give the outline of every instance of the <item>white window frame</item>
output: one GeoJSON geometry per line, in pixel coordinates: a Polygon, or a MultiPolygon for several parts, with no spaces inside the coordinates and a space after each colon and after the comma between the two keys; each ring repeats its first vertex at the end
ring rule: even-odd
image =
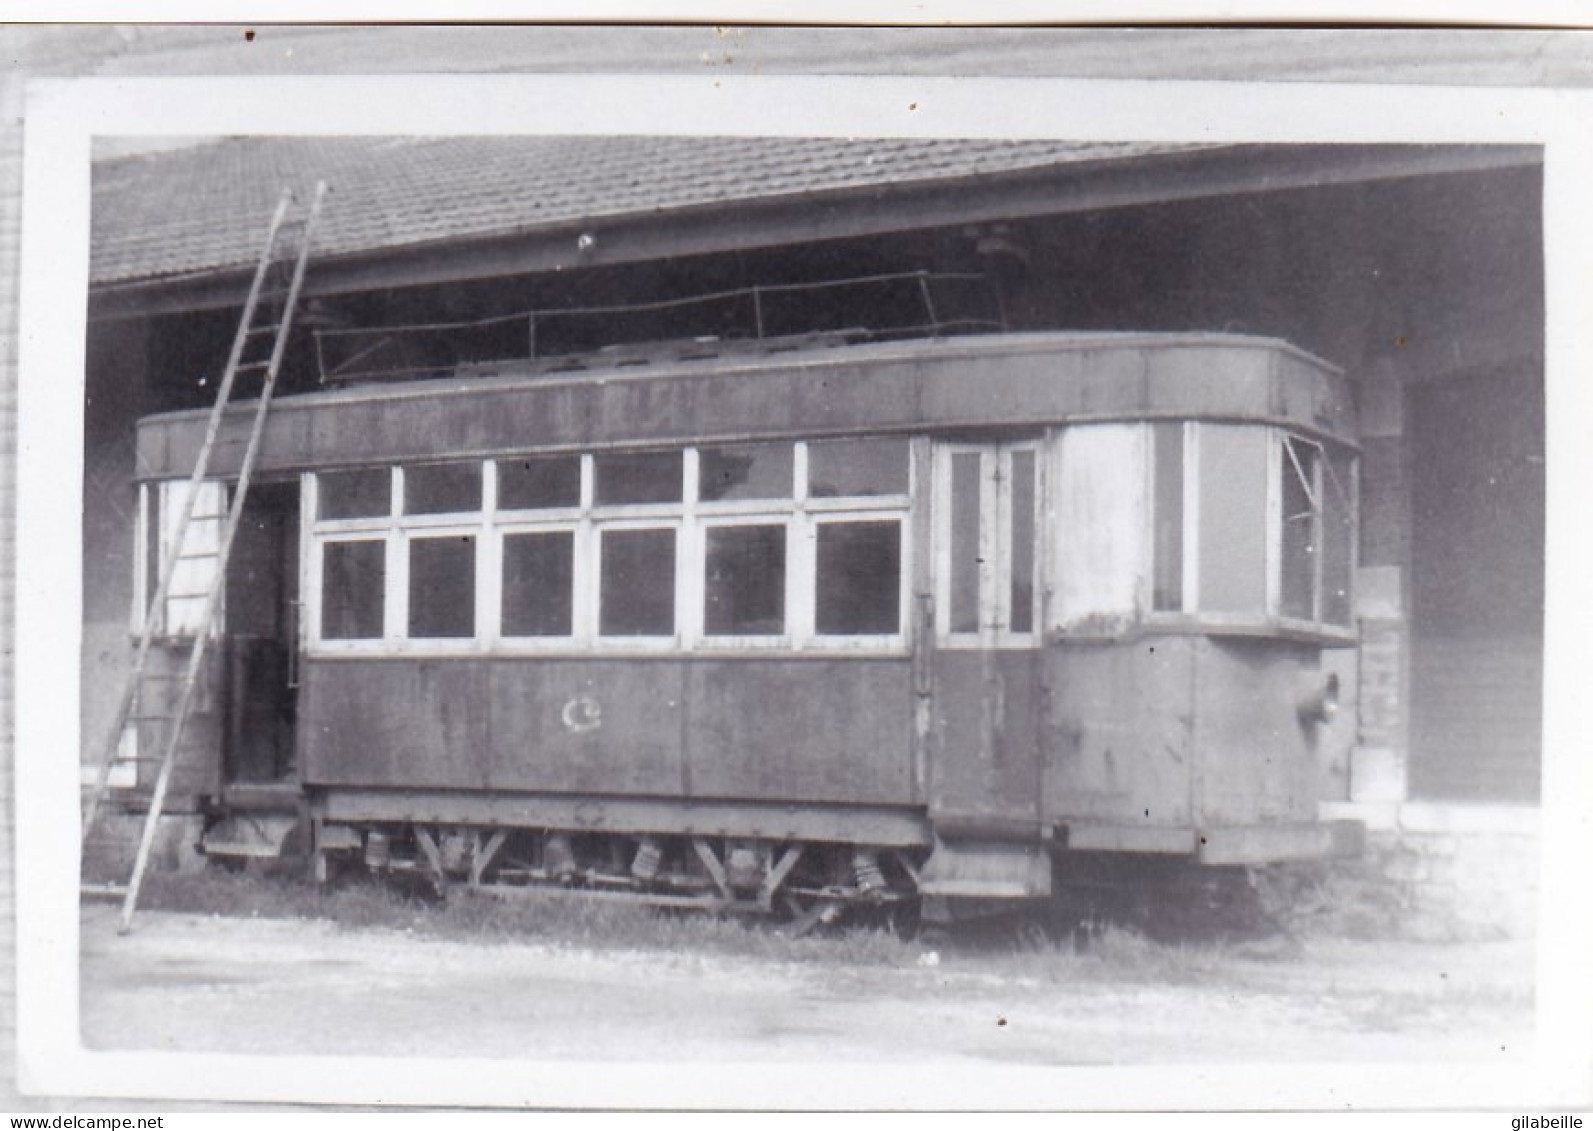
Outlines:
{"type": "Polygon", "coordinates": [[[1274,429],[1273,458],[1277,465],[1270,470],[1269,514],[1275,517],[1269,535],[1269,612],[1286,628],[1339,636],[1354,633],[1354,575],[1359,553],[1358,459],[1351,457],[1349,483],[1339,483],[1330,465],[1329,443],[1283,428],[1274,429]],[[1306,487],[1312,507],[1313,566],[1311,596],[1311,615],[1309,619],[1285,614],[1282,607],[1283,525],[1289,517],[1283,513],[1283,472],[1287,470],[1298,476],[1302,468],[1290,452],[1290,443],[1311,447],[1316,453],[1312,483],[1306,487]],[[1350,516],[1350,543],[1345,552],[1349,555],[1350,611],[1349,623],[1342,624],[1326,619],[1325,571],[1327,554],[1327,492],[1341,491],[1350,516]]]}
{"type": "Polygon", "coordinates": [[[1319,446],[1283,430],[1275,430],[1275,443],[1269,446],[1268,539],[1268,612],[1282,624],[1297,626],[1314,625],[1320,623],[1321,537],[1321,459],[1323,454],[1319,446]],[[1292,517],[1284,511],[1286,476],[1303,487],[1309,509],[1302,515],[1309,523],[1309,544],[1315,548],[1310,560],[1311,572],[1308,596],[1311,612],[1306,616],[1284,614],[1283,607],[1284,532],[1292,517]],[[1298,455],[1290,448],[1293,441],[1317,447],[1317,456],[1310,482],[1306,482],[1298,455]]]}
{"type": "Polygon", "coordinates": [[[895,653],[905,649],[911,606],[911,548],[910,523],[905,512],[883,507],[856,510],[839,508],[812,511],[799,515],[800,530],[798,537],[803,584],[800,596],[800,619],[796,621],[797,642],[800,649],[812,651],[871,651],[895,653]],[[884,521],[897,522],[899,542],[897,632],[889,634],[820,634],[817,630],[817,548],[818,528],[822,526],[884,521]]]}
{"type": "Polygon", "coordinates": [[[682,490],[680,502],[595,505],[596,459],[605,453],[581,452],[579,505],[559,508],[498,510],[497,461],[510,455],[482,459],[483,493],[480,513],[403,515],[404,467],[391,464],[389,504],[386,514],[331,520],[318,519],[319,480],[313,471],[302,476],[301,578],[304,607],[302,638],[306,651],[321,655],[460,655],[484,653],[514,655],[611,655],[696,651],[711,653],[828,652],[905,653],[912,605],[912,505],[919,471],[912,446],[908,445],[908,491],[896,495],[808,498],[807,441],[740,441],[792,445],[791,492],[780,498],[699,501],[699,448],[681,447],[682,490]],[[869,521],[895,521],[900,535],[897,628],[892,634],[821,635],[816,632],[816,536],[822,524],[869,521]],[[782,634],[710,636],[704,631],[707,531],[734,525],[782,526],[786,536],[785,630],[782,634]],[[605,636],[600,632],[602,547],[607,532],[668,529],[675,534],[674,633],[654,636],[605,636]],[[573,541],[572,632],[566,636],[530,637],[505,635],[502,630],[504,538],[527,533],[569,533],[573,541]],[[411,639],[408,634],[409,545],[414,539],[462,535],[475,537],[476,603],[475,637],[411,639]],[[380,639],[328,640],[321,635],[324,546],[341,541],[384,541],[384,632],[380,639]]]}
{"type": "Polygon", "coordinates": [[[796,526],[788,501],[783,512],[718,511],[700,514],[694,526],[690,557],[692,573],[699,583],[689,587],[696,595],[694,643],[703,650],[790,650],[796,642],[793,611],[800,603],[798,578],[794,563],[799,550],[796,526]],[[784,624],[781,633],[755,634],[710,634],[706,628],[707,594],[708,535],[710,531],[738,527],[779,527],[783,535],[785,550],[783,589],[784,624]]]}
{"type": "MultiPolygon", "coordinates": [[[[1187,625],[1219,630],[1272,628],[1348,640],[1354,636],[1353,581],[1359,550],[1358,459],[1351,458],[1349,482],[1341,485],[1350,514],[1351,537],[1349,545],[1351,618],[1347,625],[1326,620],[1324,581],[1326,523],[1325,492],[1336,488],[1329,484],[1329,441],[1310,437],[1286,427],[1268,426],[1266,494],[1264,500],[1264,604],[1255,617],[1201,612],[1199,600],[1202,517],[1200,510],[1200,448],[1204,433],[1200,421],[1184,421],[1183,468],[1183,543],[1182,610],[1154,608],[1154,556],[1147,561],[1142,602],[1149,622],[1164,625],[1187,625]],[[1313,563],[1311,618],[1286,615],[1282,611],[1283,471],[1294,472],[1288,446],[1291,442],[1309,446],[1317,452],[1313,481],[1307,492],[1313,501],[1313,541],[1317,549],[1313,563]]],[[[1154,555],[1155,493],[1155,443],[1146,437],[1147,554],[1154,555]]]]}
{"type": "MultiPolygon", "coordinates": [[[[128,626],[132,635],[141,635],[162,574],[167,568],[175,549],[172,544],[190,481],[184,478],[139,483],[134,526],[133,599],[128,626]],[[150,570],[151,539],[155,540],[156,557],[154,575],[150,570]]],[[[208,528],[212,533],[211,544],[197,555],[197,560],[211,560],[212,570],[197,570],[192,555],[188,563],[190,573],[203,573],[200,579],[173,577],[173,581],[207,587],[214,583],[214,565],[220,559],[211,555],[219,550],[231,503],[231,485],[223,479],[206,479],[199,483],[200,496],[186,532],[184,545],[203,543],[208,528]],[[214,500],[215,510],[207,508],[206,500],[214,500]]],[[[192,629],[186,618],[174,617],[174,610],[180,605],[202,613],[205,597],[174,597],[169,593],[162,608],[155,610],[154,636],[192,637],[192,630],[175,631],[170,627],[177,621],[182,629],[192,629]]],[[[223,586],[208,632],[213,639],[226,631],[226,592],[223,586]]]]}
{"type": "MultiPolygon", "coordinates": [[[[788,560],[788,580],[794,571],[798,580],[795,607],[787,607],[797,650],[821,652],[872,652],[897,654],[907,650],[912,603],[912,500],[920,472],[912,443],[907,442],[908,482],[905,494],[811,498],[808,441],[798,443],[795,461],[796,489],[793,512],[793,559],[788,560]],[[889,634],[819,634],[816,629],[817,605],[817,527],[830,522],[897,521],[900,539],[899,558],[897,632],[889,634]]],[[[821,442],[851,439],[864,440],[888,437],[835,437],[821,442]]]]}
{"type": "Polygon", "coordinates": [[[999,442],[946,442],[935,445],[935,623],[938,645],[947,648],[1037,648],[1043,637],[1043,546],[1045,539],[1046,445],[1040,438],[999,442]],[[953,631],[951,621],[952,549],[952,467],[957,455],[979,456],[979,513],[978,628],[974,631],[953,631]],[[1033,455],[1033,526],[1034,534],[1030,630],[1023,632],[1011,630],[1012,548],[1012,455],[1027,451],[1033,455]]]}

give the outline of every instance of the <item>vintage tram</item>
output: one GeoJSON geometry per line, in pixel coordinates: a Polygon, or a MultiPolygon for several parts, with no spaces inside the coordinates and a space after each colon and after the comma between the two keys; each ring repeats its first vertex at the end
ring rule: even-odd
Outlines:
{"type": "MultiPolygon", "coordinates": [[[[1219,866],[1321,856],[1353,843],[1347,828],[1318,820],[1322,734],[1339,692],[1322,652],[1352,644],[1357,474],[1352,391],[1341,372],[1281,341],[1225,334],[1028,332],[898,341],[694,342],[669,351],[466,366],[447,377],[323,390],[281,399],[272,411],[228,581],[217,668],[210,758],[187,756],[190,789],[210,800],[216,843],[263,789],[296,796],[320,875],[343,860],[516,891],[548,885],[677,904],[829,915],[848,906],[920,901],[929,914],[1041,898],[1090,854],[1137,854],[1219,866]]],[[[145,594],[202,440],[203,412],[146,417],[138,433],[145,594]]],[[[216,524],[248,421],[228,416],[192,530],[216,524]]],[[[173,636],[191,616],[179,594],[161,611],[173,636]]],[[[177,572],[204,573],[201,554],[177,572]]]]}

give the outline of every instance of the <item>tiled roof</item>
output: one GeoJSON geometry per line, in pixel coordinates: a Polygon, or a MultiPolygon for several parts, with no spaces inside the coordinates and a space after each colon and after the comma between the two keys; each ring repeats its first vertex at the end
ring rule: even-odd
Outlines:
{"type": "Polygon", "coordinates": [[[284,185],[307,190],[319,178],[332,189],[316,242],[319,257],[391,250],[425,243],[526,232],[603,217],[655,213],[696,206],[1021,171],[1075,163],[1117,159],[1188,147],[1121,143],[1043,141],[683,137],[232,138],[186,149],[99,161],[94,167],[91,281],[98,286],[252,265],[264,227],[284,185]]]}

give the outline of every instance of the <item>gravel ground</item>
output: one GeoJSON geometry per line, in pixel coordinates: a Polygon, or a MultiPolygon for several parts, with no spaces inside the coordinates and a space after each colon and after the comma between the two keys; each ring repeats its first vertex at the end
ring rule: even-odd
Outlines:
{"type": "Polygon", "coordinates": [[[82,917],[82,1035],[89,1048],[220,1052],[650,1061],[822,1060],[856,1064],[942,1062],[1003,1065],[1194,1064],[1217,1062],[1508,1063],[1527,1055],[1533,1027],[1533,952],[1530,942],[1449,945],[1324,939],[1199,948],[1143,946],[1127,958],[1065,953],[905,949],[902,963],[853,967],[735,957],[429,938],[405,930],[350,928],[319,921],[256,920],[148,912],[129,937],[116,936],[113,907],[87,906],[82,917]]]}

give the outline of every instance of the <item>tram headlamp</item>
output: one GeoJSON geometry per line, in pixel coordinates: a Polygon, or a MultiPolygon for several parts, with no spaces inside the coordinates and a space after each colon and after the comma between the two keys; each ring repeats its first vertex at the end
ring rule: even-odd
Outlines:
{"type": "Polygon", "coordinates": [[[1340,685],[1337,673],[1329,673],[1324,677],[1318,672],[1302,673],[1299,692],[1296,699],[1296,707],[1298,716],[1303,724],[1328,724],[1335,718],[1339,710],[1339,695],[1340,685]]]}

